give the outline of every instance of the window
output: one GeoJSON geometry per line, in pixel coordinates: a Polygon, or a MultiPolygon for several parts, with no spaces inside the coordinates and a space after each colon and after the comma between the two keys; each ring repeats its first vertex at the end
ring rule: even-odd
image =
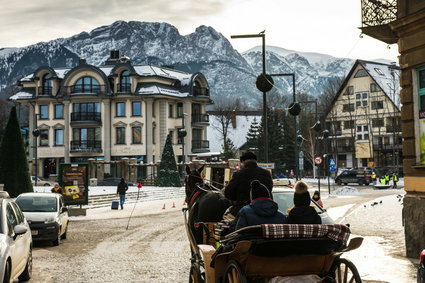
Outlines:
{"type": "Polygon", "coordinates": [[[359,69],[356,73],[354,77],[355,78],[363,77],[367,77],[368,76],[367,72],[363,69],[359,69]]]}
{"type": "Polygon", "coordinates": [[[351,121],[344,121],[344,129],[353,129],[354,127],[354,120],[349,120],[351,121]]]}
{"type": "Polygon", "coordinates": [[[156,142],[156,126],[153,122],[152,129],[152,143],[155,144],[156,142]]]}
{"type": "Polygon", "coordinates": [[[372,127],[383,127],[384,125],[384,120],[382,119],[372,119],[372,127]]]}
{"type": "Polygon", "coordinates": [[[369,140],[369,134],[368,125],[361,125],[357,126],[357,140],[369,140]]]}
{"type": "Polygon", "coordinates": [[[18,221],[12,207],[10,203],[8,203],[6,209],[6,215],[8,230],[9,230],[8,232],[10,236],[14,235],[14,228],[17,224],[18,226],[18,221]]]}
{"type": "Polygon", "coordinates": [[[381,109],[383,109],[383,101],[373,101],[372,100],[371,105],[372,110],[381,109]]]}
{"type": "Polygon", "coordinates": [[[132,143],[135,144],[141,144],[142,142],[142,128],[139,126],[135,127],[132,127],[132,143]]]}
{"type": "Polygon", "coordinates": [[[345,91],[343,95],[350,95],[354,93],[354,87],[352,86],[348,86],[345,91]]]}
{"type": "Polygon", "coordinates": [[[375,83],[371,83],[370,86],[370,92],[377,92],[381,91],[380,87],[375,83]]]}
{"type": "Polygon", "coordinates": [[[46,73],[42,78],[42,90],[41,94],[44,95],[52,95],[52,81],[48,78],[51,77],[49,73],[46,73]]]}
{"type": "Polygon", "coordinates": [[[73,111],[76,112],[88,113],[88,112],[92,113],[93,112],[100,113],[100,103],[96,102],[97,103],[74,103],[73,106],[73,111]]]}
{"type": "Polygon", "coordinates": [[[125,127],[117,127],[116,130],[116,144],[125,144],[125,127]]]}
{"type": "Polygon", "coordinates": [[[132,102],[132,116],[141,116],[141,102],[132,102]]]}
{"type": "Polygon", "coordinates": [[[131,92],[131,83],[130,72],[127,70],[126,70],[121,73],[120,77],[119,92],[131,92]]]}
{"type": "Polygon", "coordinates": [[[344,104],[343,107],[343,112],[353,112],[354,110],[354,104],[352,103],[348,104],[344,104]]]}
{"type": "Polygon", "coordinates": [[[101,148],[101,133],[100,128],[73,128],[73,140],[71,144],[76,147],[81,148],[101,148]]]}
{"type": "Polygon", "coordinates": [[[177,103],[177,116],[178,118],[182,118],[183,116],[183,103],[177,103]]]}
{"type": "Polygon", "coordinates": [[[92,77],[88,76],[78,79],[74,86],[72,93],[98,93],[100,90],[100,86],[98,81],[92,77]]]}
{"type": "Polygon", "coordinates": [[[119,117],[125,117],[125,103],[123,102],[117,102],[116,105],[116,116],[119,117]]]}
{"type": "Polygon", "coordinates": [[[364,93],[356,93],[356,107],[364,107],[368,106],[368,93],[366,92],[362,92],[364,93]]]}
{"type": "Polygon", "coordinates": [[[62,119],[64,118],[63,114],[64,106],[63,104],[58,104],[54,105],[54,119],[62,119]]]}
{"type": "Polygon", "coordinates": [[[54,145],[57,146],[64,145],[64,139],[63,141],[64,134],[64,130],[62,129],[55,129],[54,132],[55,138],[54,145]]]}
{"type": "Polygon", "coordinates": [[[421,67],[418,71],[418,85],[419,87],[418,92],[418,96],[419,124],[422,124],[419,128],[419,134],[420,138],[419,145],[419,152],[421,152],[420,157],[420,164],[425,164],[425,126],[424,128],[425,122],[425,67],[421,67]]]}
{"type": "Polygon", "coordinates": [[[385,75],[382,71],[382,70],[378,68],[374,68],[375,71],[381,76],[385,76],[385,75]]]}
{"type": "Polygon", "coordinates": [[[172,130],[170,130],[169,133],[171,141],[171,144],[174,144],[174,131],[172,130]]]}
{"type": "Polygon", "coordinates": [[[18,222],[16,223],[20,224],[23,224],[25,221],[25,217],[22,212],[17,203],[16,202],[12,202],[10,203],[14,209],[16,217],[18,222]]]}
{"type": "Polygon", "coordinates": [[[40,132],[39,141],[40,139],[39,146],[49,146],[48,133],[48,129],[41,129],[40,132]]]}
{"type": "Polygon", "coordinates": [[[169,105],[168,109],[169,107],[168,116],[169,118],[173,118],[173,107],[174,105],[173,104],[169,104],[169,105]]]}
{"type": "Polygon", "coordinates": [[[39,108],[39,119],[49,119],[49,106],[47,105],[40,105],[39,108]]]}

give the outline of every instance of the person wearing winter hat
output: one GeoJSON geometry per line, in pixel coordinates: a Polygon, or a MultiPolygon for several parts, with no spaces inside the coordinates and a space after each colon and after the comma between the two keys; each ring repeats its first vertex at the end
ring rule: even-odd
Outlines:
{"type": "Polygon", "coordinates": [[[310,195],[308,191],[308,186],[304,181],[299,181],[295,184],[294,203],[294,207],[290,211],[288,217],[288,224],[321,224],[321,218],[316,211],[314,207],[310,206],[311,198],[310,200],[310,195]]]}
{"type": "Polygon", "coordinates": [[[271,193],[273,185],[272,177],[269,171],[259,167],[257,163],[257,156],[252,152],[248,151],[243,154],[240,158],[241,165],[242,169],[237,171],[233,174],[231,179],[228,184],[225,188],[224,193],[227,199],[232,200],[232,205],[229,211],[234,217],[242,207],[250,202],[250,185],[253,180],[257,180],[265,186],[271,193]]]}
{"type": "Polygon", "coordinates": [[[235,221],[236,223],[236,230],[240,229],[244,227],[249,226],[263,224],[287,224],[287,218],[282,212],[278,210],[278,204],[271,199],[271,194],[268,188],[257,180],[253,180],[250,185],[250,197],[251,203],[243,207],[239,212],[235,221]]]}
{"type": "Polygon", "coordinates": [[[313,195],[312,199],[319,205],[320,205],[321,208],[323,208],[323,202],[321,201],[320,192],[316,190],[313,195]]]}

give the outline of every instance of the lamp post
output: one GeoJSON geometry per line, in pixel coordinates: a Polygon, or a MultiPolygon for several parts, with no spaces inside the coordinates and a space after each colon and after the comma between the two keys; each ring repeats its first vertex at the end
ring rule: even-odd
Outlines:
{"type": "Polygon", "coordinates": [[[39,114],[34,114],[34,129],[32,132],[32,133],[34,137],[34,155],[35,165],[34,163],[35,169],[35,186],[37,186],[38,176],[38,158],[37,154],[38,154],[37,145],[38,147],[37,139],[40,134],[40,132],[37,127],[37,118],[39,114]]]}
{"type": "MultiPolygon", "coordinates": [[[[184,139],[187,134],[187,132],[185,128],[185,116],[189,115],[186,113],[182,113],[182,127],[178,133],[179,137],[180,136],[182,144],[182,163],[184,166],[185,162],[185,153],[184,149],[185,143],[184,139]]],[[[184,170],[183,171],[184,173],[184,170]]]]}
{"type": "Polygon", "coordinates": [[[328,130],[324,130],[322,134],[322,137],[325,141],[326,139],[326,153],[324,154],[325,164],[325,169],[327,173],[328,185],[328,192],[330,195],[330,180],[329,163],[328,143],[329,132],[328,130]]]}
{"type": "Polygon", "coordinates": [[[265,34],[265,30],[257,34],[239,35],[232,35],[231,37],[232,39],[247,38],[255,38],[262,37],[262,74],[257,77],[256,85],[259,90],[263,92],[263,126],[264,142],[264,146],[265,162],[268,162],[268,143],[267,108],[267,102],[266,93],[272,89],[273,85],[273,80],[271,76],[266,74],[266,67],[265,34]]]}

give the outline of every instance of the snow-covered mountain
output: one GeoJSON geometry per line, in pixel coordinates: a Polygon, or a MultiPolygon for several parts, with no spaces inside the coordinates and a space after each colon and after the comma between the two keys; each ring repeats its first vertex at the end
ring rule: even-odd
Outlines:
{"type": "MultiPolygon", "coordinates": [[[[0,90],[15,84],[16,80],[43,65],[47,65],[55,67],[68,67],[77,65],[80,58],[86,59],[89,64],[100,66],[109,58],[110,50],[119,49],[136,64],[170,65],[178,69],[189,72],[203,72],[209,81],[213,100],[242,97],[250,104],[255,103],[261,96],[255,86],[255,81],[262,68],[260,47],[256,47],[242,54],[236,51],[225,37],[211,27],[203,26],[198,27],[193,33],[184,36],[173,26],[166,23],[133,22],[118,21],[108,26],[103,26],[95,29],[90,32],[83,32],[75,36],[39,43],[23,48],[6,48],[0,49],[0,90]]],[[[296,73],[296,80],[297,90],[316,95],[320,94],[329,78],[344,76],[352,65],[353,60],[347,59],[335,58],[329,55],[293,51],[277,47],[267,46],[267,73],[296,73]]],[[[291,83],[277,78],[276,83],[276,90],[291,93],[291,83]]]]}

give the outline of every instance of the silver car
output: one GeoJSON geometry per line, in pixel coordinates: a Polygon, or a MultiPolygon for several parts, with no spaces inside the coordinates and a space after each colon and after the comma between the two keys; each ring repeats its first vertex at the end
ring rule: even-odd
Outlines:
{"type": "Polygon", "coordinates": [[[3,281],[1,282],[11,282],[18,279],[21,281],[27,281],[31,278],[32,268],[32,240],[30,228],[22,212],[13,199],[0,199],[0,277],[3,281]]]}

